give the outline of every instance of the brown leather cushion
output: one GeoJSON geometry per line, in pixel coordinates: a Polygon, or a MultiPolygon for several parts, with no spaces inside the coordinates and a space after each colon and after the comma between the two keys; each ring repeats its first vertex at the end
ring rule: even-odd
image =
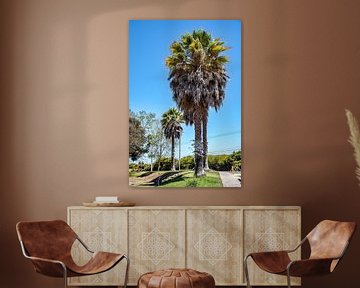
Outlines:
{"type": "Polygon", "coordinates": [[[212,275],[204,272],[200,272],[192,269],[167,269],[147,273],[142,275],[139,279],[138,284],[138,288],[196,288],[211,288],[215,287],[215,281],[212,275]]]}

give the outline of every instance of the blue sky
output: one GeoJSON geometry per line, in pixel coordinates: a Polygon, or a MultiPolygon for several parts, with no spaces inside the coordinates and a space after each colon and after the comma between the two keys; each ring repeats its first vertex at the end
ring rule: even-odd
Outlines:
{"type": "MultiPolygon", "coordinates": [[[[223,106],[217,112],[211,108],[209,112],[208,134],[209,154],[228,154],[235,150],[240,150],[241,142],[241,20],[129,20],[129,107],[132,111],[137,112],[144,110],[148,112],[154,112],[160,118],[163,113],[172,107],[176,107],[168,81],[169,70],[165,63],[165,58],[171,54],[169,48],[172,42],[179,40],[182,34],[201,28],[212,34],[213,38],[221,38],[230,49],[223,54],[229,57],[229,62],[226,67],[230,79],[227,84],[223,106]]],[[[185,125],[182,137],[182,156],[193,155],[191,144],[194,139],[194,127],[185,125]]]]}

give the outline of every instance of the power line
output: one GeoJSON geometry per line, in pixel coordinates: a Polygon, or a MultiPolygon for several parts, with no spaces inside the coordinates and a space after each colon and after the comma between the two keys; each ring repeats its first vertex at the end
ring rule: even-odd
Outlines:
{"type": "MultiPolygon", "coordinates": [[[[240,134],[242,132],[239,130],[236,131],[228,132],[215,135],[214,135],[207,137],[209,139],[221,137],[228,136],[236,134],[240,134]]],[[[183,144],[188,144],[193,142],[195,140],[191,140],[186,142],[183,144]]]]}
{"type": "Polygon", "coordinates": [[[242,131],[238,130],[236,131],[235,131],[224,133],[211,136],[208,137],[208,139],[220,137],[227,136],[231,135],[238,134],[242,131]]]}
{"type": "MultiPolygon", "coordinates": [[[[233,148],[229,148],[220,150],[216,150],[208,151],[208,155],[214,155],[229,154],[229,152],[235,152],[240,150],[241,152],[241,147],[231,147],[233,148]]],[[[181,157],[192,156],[193,156],[193,153],[189,153],[191,154],[184,155],[181,157]]]]}
{"type": "Polygon", "coordinates": [[[237,151],[242,149],[239,147],[233,147],[235,148],[224,149],[222,150],[208,151],[208,154],[221,154],[227,152],[232,152],[237,151]]]}

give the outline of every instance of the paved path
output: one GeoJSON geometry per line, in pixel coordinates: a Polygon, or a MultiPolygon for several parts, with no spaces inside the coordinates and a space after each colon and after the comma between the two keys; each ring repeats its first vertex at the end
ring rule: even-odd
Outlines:
{"type": "Polygon", "coordinates": [[[240,182],[231,172],[223,171],[219,171],[219,174],[224,188],[225,187],[241,187],[241,183],[240,182]]]}

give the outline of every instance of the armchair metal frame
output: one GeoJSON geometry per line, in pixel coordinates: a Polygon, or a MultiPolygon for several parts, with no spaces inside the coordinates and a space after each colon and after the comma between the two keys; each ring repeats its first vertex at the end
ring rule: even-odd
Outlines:
{"type": "MultiPolygon", "coordinates": [[[[312,258],[296,260],[290,261],[287,265],[285,271],[278,272],[272,272],[265,270],[270,273],[287,276],[287,284],[288,288],[291,288],[291,276],[299,277],[312,275],[316,275],[316,270],[318,269],[320,274],[328,274],[324,272],[328,267],[328,273],[331,273],[333,271],[340,260],[344,255],[348,247],[353,234],[356,228],[356,224],[353,222],[339,222],[328,220],[324,220],[317,225],[307,236],[303,238],[299,244],[293,249],[278,251],[273,251],[254,253],[250,253],[244,257],[244,271],[247,287],[247,288],[251,288],[249,276],[248,265],[248,258],[253,256],[255,254],[278,253],[292,253],[301,247],[304,243],[308,241],[310,242],[309,237],[318,226],[323,223],[327,222],[331,222],[331,224],[337,223],[346,224],[351,226],[348,239],[346,241],[341,252],[338,256],[332,257],[326,257],[312,258]],[[304,265],[310,266],[313,270],[306,270],[302,272],[308,272],[301,276],[301,266],[306,266],[304,265]],[[296,271],[296,268],[294,272],[295,273],[291,273],[291,268],[297,266],[300,270],[296,271]]],[[[311,242],[310,247],[311,249],[311,242]]]]}
{"type": "MultiPolygon", "coordinates": [[[[75,275],[72,270],[69,270],[65,263],[59,260],[54,259],[50,259],[39,257],[30,256],[23,242],[17,225],[17,230],[22,253],[24,257],[30,260],[38,261],[46,263],[49,263],[61,266],[63,272],[64,286],[66,288],[68,287],[68,277],[81,276],[88,276],[96,274],[105,272],[111,269],[119,263],[120,263],[122,259],[126,259],[126,266],[125,277],[124,281],[123,288],[127,288],[127,286],[129,271],[130,260],[127,255],[123,254],[120,260],[115,263],[114,265],[107,269],[100,272],[89,274],[81,274],[75,271],[75,275]],[[70,276],[69,274],[74,274],[70,276]]],[[[90,249],[79,237],[75,232],[73,232],[76,239],[87,251],[92,254],[96,253],[90,249]]],[[[59,221],[58,219],[54,221],[59,221]]],[[[37,271],[40,273],[42,272],[37,271]]],[[[56,277],[58,276],[53,276],[56,277]]]]}

